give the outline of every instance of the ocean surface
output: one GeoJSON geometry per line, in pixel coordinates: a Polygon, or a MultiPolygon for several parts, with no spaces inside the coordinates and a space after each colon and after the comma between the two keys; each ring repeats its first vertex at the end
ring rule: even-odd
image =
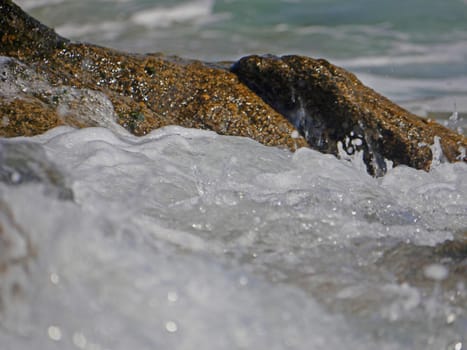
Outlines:
{"type": "MultiPolygon", "coordinates": [[[[359,154],[341,159],[304,148],[294,153],[258,144],[253,140],[172,126],[156,130],[143,137],[135,137],[115,123],[108,99],[97,93],[95,112],[103,121],[100,127],[79,130],[62,126],[39,136],[0,140],[0,350],[59,349],[111,350],[200,349],[304,349],[460,350],[467,349],[467,257],[462,243],[467,237],[467,164],[444,164],[438,145],[433,144],[434,161],[429,173],[399,165],[381,178],[369,177],[359,154]]],[[[66,37],[129,51],[160,52],[211,61],[235,60],[249,53],[296,54],[325,58],[356,73],[365,83],[418,113],[439,118],[450,127],[465,133],[463,114],[467,111],[467,1],[411,1],[237,0],[158,1],[144,0],[19,0],[21,7],[66,37]]],[[[0,69],[8,61],[0,58],[0,69]]]]}

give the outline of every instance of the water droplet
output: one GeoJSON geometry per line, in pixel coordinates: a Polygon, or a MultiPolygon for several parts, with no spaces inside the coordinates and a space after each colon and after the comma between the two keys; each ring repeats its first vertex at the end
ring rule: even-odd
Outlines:
{"type": "Polygon", "coordinates": [[[166,330],[170,333],[174,333],[177,332],[178,328],[177,324],[173,321],[167,321],[165,325],[166,330]]]}
{"type": "Polygon", "coordinates": [[[450,117],[449,116],[449,121],[453,122],[457,122],[459,119],[459,115],[457,111],[455,111],[455,113],[454,111],[450,117]]]}
{"type": "Polygon", "coordinates": [[[446,322],[447,324],[451,324],[454,323],[457,317],[456,316],[454,313],[449,313],[451,314],[448,314],[446,318],[446,322]]]}
{"type": "Polygon", "coordinates": [[[85,349],[87,344],[87,340],[83,333],[74,333],[73,336],[72,341],[73,339],[73,343],[77,348],[84,349],[85,349]]]}
{"type": "Polygon", "coordinates": [[[55,341],[60,341],[62,337],[62,334],[60,328],[56,326],[49,326],[47,331],[49,338],[55,341]]]}
{"type": "Polygon", "coordinates": [[[169,291],[167,295],[167,298],[169,302],[174,303],[178,301],[178,293],[175,291],[169,291]]]}
{"type": "Polygon", "coordinates": [[[461,342],[456,342],[449,344],[450,345],[446,348],[449,350],[460,350],[464,349],[463,347],[463,343],[461,342]]]}
{"type": "Polygon", "coordinates": [[[15,171],[16,172],[14,172],[10,175],[11,179],[11,182],[14,183],[19,183],[21,180],[21,174],[15,171]]]}
{"type": "Polygon", "coordinates": [[[50,279],[51,283],[55,284],[56,285],[60,282],[60,278],[58,274],[54,273],[51,273],[50,275],[50,279]]]}
{"type": "Polygon", "coordinates": [[[248,283],[248,278],[245,276],[241,276],[239,279],[239,284],[242,286],[246,286],[248,283]]]}
{"type": "Polygon", "coordinates": [[[352,144],[355,146],[360,146],[364,143],[363,142],[361,139],[357,138],[352,140],[352,144]]]}

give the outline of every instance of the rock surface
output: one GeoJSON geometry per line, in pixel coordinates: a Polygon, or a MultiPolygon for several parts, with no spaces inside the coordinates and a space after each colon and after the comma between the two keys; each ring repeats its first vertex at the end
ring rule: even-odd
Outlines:
{"type": "Polygon", "coordinates": [[[103,115],[113,116],[117,123],[136,135],[143,135],[156,128],[171,124],[213,130],[221,134],[250,137],[266,145],[287,147],[292,150],[308,145],[323,152],[343,155],[362,150],[369,173],[382,176],[386,170],[386,158],[396,165],[404,164],[420,169],[429,170],[433,156],[431,146],[437,136],[447,161],[466,160],[467,141],[465,137],[435,123],[429,122],[406,111],[360,83],[354,75],[325,61],[298,56],[274,57],[249,56],[235,63],[212,64],[155,54],[135,55],[93,45],[71,42],[29,16],[10,0],[0,0],[0,55],[8,57],[0,60],[0,136],[8,137],[39,134],[61,124],[83,127],[99,125],[109,127],[113,121],[98,119],[103,115]],[[95,113],[94,103],[106,113],[95,113]],[[295,127],[303,136],[296,136],[295,127]]]}
{"type": "Polygon", "coordinates": [[[331,64],[325,60],[296,56],[272,57],[249,56],[239,60],[232,69],[242,81],[279,112],[287,117],[306,138],[311,147],[327,153],[338,154],[338,145],[336,141],[341,143],[343,149],[348,155],[361,150],[369,171],[376,175],[382,175],[386,170],[386,159],[391,160],[395,165],[404,164],[415,168],[428,170],[431,164],[432,154],[431,146],[436,136],[440,138],[440,143],[445,157],[450,161],[460,160],[462,149],[467,147],[466,138],[434,122],[428,121],[405,110],[361,83],[353,74],[331,64]]]}
{"type": "MultiPolygon", "coordinates": [[[[27,15],[11,1],[0,0],[0,55],[15,58],[31,68],[52,86],[64,86],[79,90],[88,89],[104,93],[113,104],[118,123],[136,135],[142,135],[162,126],[174,124],[186,127],[208,129],[224,134],[250,137],[266,145],[287,147],[293,150],[307,145],[304,139],[290,136],[296,128],[243,84],[239,82],[238,78],[227,70],[197,61],[190,61],[158,54],[134,55],[96,46],[69,42],[27,15]]],[[[71,124],[75,126],[95,126],[96,122],[77,120],[75,112],[71,118],[57,108],[63,98],[62,94],[55,94],[52,89],[44,89],[39,93],[26,91],[26,96],[21,96],[21,103],[0,95],[3,115],[9,117],[9,127],[0,128],[0,136],[33,135],[60,124],[71,124]],[[31,115],[38,115],[37,120],[31,115]]]]}

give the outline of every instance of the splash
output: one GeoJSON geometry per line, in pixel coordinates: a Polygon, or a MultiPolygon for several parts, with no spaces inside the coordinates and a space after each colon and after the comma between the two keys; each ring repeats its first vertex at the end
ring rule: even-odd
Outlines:
{"type": "Polygon", "coordinates": [[[466,164],[440,164],[429,173],[401,166],[390,169],[385,177],[376,179],[368,175],[360,164],[303,148],[294,153],[261,145],[249,139],[217,135],[212,132],[174,127],[162,128],[141,138],[100,128],[74,129],[62,126],[35,138],[10,140],[9,158],[21,150],[60,172],[74,194],[65,201],[47,189],[47,177],[17,185],[0,183],[1,249],[1,280],[0,341],[8,348],[21,349],[78,348],[110,349],[201,348],[341,349],[343,344],[360,349],[443,349],[464,344],[466,287],[462,266],[462,238],[467,217],[466,164]],[[25,147],[26,142],[37,147],[25,147]]]}

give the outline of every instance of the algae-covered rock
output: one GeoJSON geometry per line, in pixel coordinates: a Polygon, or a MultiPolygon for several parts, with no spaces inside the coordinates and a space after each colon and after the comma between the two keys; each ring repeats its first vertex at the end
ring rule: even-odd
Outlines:
{"type": "Polygon", "coordinates": [[[370,173],[381,176],[386,170],[386,160],[420,169],[429,170],[433,158],[432,145],[439,142],[447,161],[465,160],[466,138],[436,123],[429,122],[406,111],[362,84],[354,75],[326,61],[297,56],[273,57],[248,56],[234,64],[228,63],[213,64],[157,54],[136,55],[88,44],[70,42],[25,13],[10,0],[0,0],[0,55],[8,57],[2,60],[0,99],[0,136],[35,135],[61,124],[83,127],[99,125],[111,128],[121,126],[136,135],[143,135],[156,128],[172,124],[188,127],[214,130],[220,134],[250,137],[266,145],[286,147],[294,151],[297,147],[310,146],[323,152],[343,155],[361,151],[370,173]],[[297,135],[296,127],[303,136],[297,135]]]}

